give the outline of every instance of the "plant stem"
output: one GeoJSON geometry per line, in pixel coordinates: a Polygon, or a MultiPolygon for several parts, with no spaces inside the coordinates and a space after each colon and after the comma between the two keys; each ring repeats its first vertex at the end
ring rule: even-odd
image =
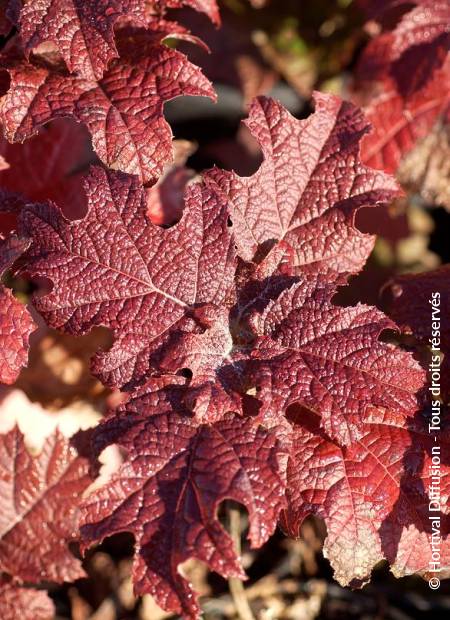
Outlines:
{"type": "MultiPolygon", "coordinates": [[[[240,620],[255,620],[246,596],[245,589],[242,581],[238,578],[234,577],[230,577],[228,580],[229,589],[235,606],[236,612],[240,620]]],[[[240,512],[238,508],[229,505],[228,508],[230,534],[233,540],[237,555],[241,555],[241,521],[240,512]]]]}

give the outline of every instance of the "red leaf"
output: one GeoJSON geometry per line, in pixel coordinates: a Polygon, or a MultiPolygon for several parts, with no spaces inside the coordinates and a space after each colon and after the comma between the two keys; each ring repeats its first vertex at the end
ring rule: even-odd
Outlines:
{"type": "Polygon", "coordinates": [[[296,401],[321,416],[321,425],[328,434],[342,445],[350,444],[364,432],[366,412],[368,405],[387,407],[405,416],[413,416],[418,407],[416,393],[424,384],[424,373],[411,356],[392,345],[379,342],[378,338],[381,331],[396,328],[395,324],[378,310],[361,304],[350,308],[337,307],[330,302],[332,291],[312,281],[301,281],[285,291],[260,314],[255,315],[252,322],[256,332],[260,337],[253,352],[252,373],[260,391],[258,396],[264,404],[264,410],[280,413],[296,401]]]}
{"type": "Polygon", "coordinates": [[[394,0],[377,4],[373,7],[369,6],[383,26],[383,31],[369,43],[362,55],[357,72],[358,88],[354,98],[357,103],[366,104],[365,111],[374,131],[362,141],[362,159],[370,165],[389,172],[396,172],[402,159],[431,129],[440,120],[445,120],[449,113],[450,65],[448,54],[450,39],[450,5],[447,0],[414,0],[410,2],[403,0],[394,0]]]}
{"type": "Polygon", "coordinates": [[[19,617],[23,620],[50,620],[55,617],[55,611],[53,603],[46,592],[32,589],[19,587],[10,583],[5,583],[0,585],[0,615],[3,620],[15,620],[19,617]]]}
{"type": "Polygon", "coordinates": [[[33,240],[26,257],[27,271],[51,280],[53,290],[35,302],[49,325],[74,334],[84,334],[99,324],[113,329],[115,340],[112,350],[96,355],[93,367],[105,382],[131,390],[128,401],[106,419],[93,434],[95,451],[117,442],[127,451],[128,460],[107,487],[95,492],[87,502],[83,531],[86,546],[120,531],[132,531],[138,544],[133,578],[138,592],[152,592],[161,606],[194,619],[199,611],[189,587],[178,571],[178,565],[190,557],[201,558],[223,575],[241,575],[237,559],[216,517],[217,505],[227,497],[244,503],[250,511],[250,540],[257,547],[272,532],[283,491],[283,465],[290,439],[284,410],[291,404],[301,403],[320,415],[322,425],[337,444],[350,446],[366,436],[372,408],[385,407],[405,426],[418,408],[416,393],[422,386],[424,373],[408,353],[378,341],[380,332],[396,325],[376,309],[360,305],[353,308],[336,307],[331,301],[338,285],[363,265],[373,241],[353,227],[354,212],[361,206],[388,200],[398,192],[394,180],[359,164],[358,143],[367,125],[355,107],[323,94],[314,115],[305,121],[296,121],[277,103],[263,99],[254,104],[250,124],[259,135],[267,156],[259,172],[246,180],[217,169],[206,173],[203,182],[188,185],[183,216],[175,226],[162,230],[148,221],[146,195],[136,178],[94,167],[87,183],[89,210],[84,220],[67,221],[53,205],[29,205],[22,214],[23,229],[33,240]],[[235,244],[246,260],[235,258],[235,244]],[[251,238],[251,253],[245,244],[251,238]]]}
{"type": "Polygon", "coordinates": [[[0,526],[0,569],[20,580],[35,583],[45,580],[60,582],[73,580],[85,575],[80,563],[70,552],[67,545],[76,538],[78,520],[78,504],[81,494],[91,481],[88,475],[88,462],[79,456],[66,439],[57,432],[46,440],[41,453],[37,456],[32,456],[25,447],[22,433],[16,428],[0,438],[0,478],[2,501],[2,512],[0,526]]]}
{"type": "MultiPolygon", "coordinates": [[[[51,41],[55,43],[64,59],[70,72],[74,72],[89,80],[100,80],[107,68],[110,61],[118,56],[114,38],[114,25],[121,16],[135,17],[143,19],[148,9],[146,0],[39,0],[39,2],[29,2],[24,5],[20,17],[20,33],[28,53],[44,42],[51,41]]],[[[220,23],[218,8],[215,0],[155,0],[159,13],[163,15],[166,9],[173,7],[177,8],[186,4],[205,13],[216,23],[220,23]]]]}
{"type": "Polygon", "coordinates": [[[250,177],[240,177],[236,174],[215,169],[206,174],[205,182],[217,185],[227,196],[239,253],[246,260],[252,260],[259,245],[284,241],[294,249],[294,265],[306,273],[335,271],[339,274],[357,273],[363,266],[373,246],[373,238],[362,233],[354,227],[354,217],[358,207],[387,202],[397,193],[397,187],[393,180],[362,165],[358,153],[358,142],[369,128],[360,111],[334,96],[315,93],[316,111],[307,120],[297,121],[278,102],[260,97],[253,103],[247,125],[260,144],[264,155],[264,161],[257,173],[250,177]]]}
{"type": "Polygon", "coordinates": [[[292,536],[298,536],[301,523],[307,515],[314,514],[325,520],[328,535],[323,549],[335,571],[335,578],[343,585],[359,585],[369,579],[373,565],[386,557],[396,577],[428,570],[432,554],[430,513],[440,517],[442,534],[441,555],[442,566],[448,565],[450,556],[448,507],[445,502],[450,490],[449,460],[450,450],[447,433],[440,434],[441,454],[441,511],[429,513],[429,485],[431,481],[431,449],[436,445],[424,425],[414,420],[407,424],[390,412],[373,411],[360,440],[345,448],[340,447],[311,423],[302,424],[308,416],[297,414],[297,422],[294,426],[294,449],[288,467],[288,508],[282,517],[283,528],[292,536]]]}
{"type": "MultiPolygon", "coordinates": [[[[132,532],[136,539],[136,557],[133,569],[134,590],[139,594],[150,592],[161,607],[189,618],[198,618],[199,608],[190,585],[178,570],[179,564],[192,557],[200,559],[223,576],[243,577],[244,573],[230,537],[217,519],[218,504],[228,498],[246,505],[250,520],[249,538],[253,547],[258,547],[274,532],[278,514],[284,503],[284,469],[286,462],[285,451],[275,429],[269,432],[255,426],[252,420],[237,420],[231,416],[211,426],[199,425],[185,416],[165,411],[164,402],[158,414],[149,416],[147,410],[133,416],[126,430],[120,429],[119,444],[127,450],[129,458],[110,482],[86,499],[81,532],[86,546],[118,532],[132,532]]],[[[117,421],[114,417],[108,425],[113,431],[117,421]]]]}
{"type": "Polygon", "coordinates": [[[383,20],[383,14],[391,11],[394,6],[404,13],[391,31],[384,32],[368,45],[360,61],[359,78],[364,81],[386,78],[389,74],[396,83],[396,89],[401,96],[406,98],[423,88],[434,73],[444,62],[450,45],[450,5],[448,0],[417,0],[410,2],[403,0],[403,2],[389,3],[387,7],[382,7],[379,19],[383,20]]]}
{"type": "Polygon", "coordinates": [[[115,47],[113,27],[118,18],[126,12],[123,1],[111,0],[41,0],[25,3],[20,16],[20,33],[28,53],[44,42],[51,41],[56,43],[70,71],[78,73],[87,79],[100,79],[110,60],[118,55],[115,47]]]}
{"type": "Polygon", "coordinates": [[[121,31],[120,45],[121,59],[114,60],[101,80],[95,81],[67,74],[51,55],[35,57],[35,64],[15,60],[10,68],[11,86],[3,101],[1,116],[8,141],[23,141],[35,134],[42,125],[57,117],[71,116],[86,125],[92,137],[94,148],[101,160],[109,167],[138,175],[144,184],[154,183],[166,165],[173,158],[171,129],[163,116],[163,103],[180,95],[190,95],[215,97],[212,86],[197,67],[191,64],[183,54],[160,44],[157,39],[140,31],[127,28],[121,31]]]}
{"type": "MultiPolygon", "coordinates": [[[[11,291],[0,284],[0,383],[12,384],[16,379],[22,366],[26,365],[28,358],[28,343],[29,337],[36,327],[25,305],[19,302],[13,295],[11,291]]],[[[12,235],[4,240],[0,234],[0,278],[29,245],[29,241],[25,239],[20,239],[12,235]]]]}
{"type": "Polygon", "coordinates": [[[365,113],[372,126],[372,131],[362,141],[362,159],[369,165],[392,173],[396,171],[404,155],[410,151],[420,139],[427,135],[439,117],[445,118],[449,113],[450,63],[437,73],[432,80],[428,83],[426,87],[406,100],[400,95],[392,84],[386,82],[386,89],[373,99],[370,104],[366,106],[365,113]]]}
{"type": "Polygon", "coordinates": [[[146,216],[146,197],[137,180],[125,175],[93,168],[86,185],[90,209],[84,220],[69,222],[55,207],[43,205],[30,208],[23,213],[24,228],[34,241],[29,256],[29,267],[33,274],[49,278],[54,283],[53,291],[44,298],[36,300],[36,306],[51,326],[78,335],[88,332],[97,324],[113,329],[116,340],[111,350],[96,357],[93,367],[105,383],[118,386],[142,381],[151,368],[152,358],[156,364],[158,348],[171,337],[202,328],[193,314],[196,305],[214,304],[220,306],[225,302],[234,281],[234,251],[224,203],[220,204],[208,188],[195,185],[188,189],[183,217],[177,225],[166,230],[153,225],[146,216]]]}
{"type": "Polygon", "coordinates": [[[9,384],[14,383],[22,367],[27,364],[28,356],[28,343],[30,334],[35,330],[36,326],[29,313],[25,305],[19,302],[12,294],[10,290],[0,285],[0,383],[4,383],[9,384]]]}

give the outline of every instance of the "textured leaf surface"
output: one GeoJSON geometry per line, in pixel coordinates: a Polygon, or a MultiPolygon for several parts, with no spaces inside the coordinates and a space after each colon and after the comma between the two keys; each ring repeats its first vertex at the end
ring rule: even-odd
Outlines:
{"type": "MultiPolygon", "coordinates": [[[[25,305],[15,298],[10,290],[0,284],[0,383],[10,384],[14,382],[23,366],[27,364],[28,354],[28,343],[29,337],[36,327],[25,305]]],[[[29,241],[12,235],[4,239],[0,236],[0,277],[29,245],[29,241]]]]}
{"type": "Polygon", "coordinates": [[[25,305],[19,302],[7,288],[0,286],[0,383],[12,384],[15,381],[22,367],[26,365],[28,357],[28,345],[29,337],[36,327],[25,305]]]}
{"type": "Polygon", "coordinates": [[[35,583],[45,580],[60,582],[74,580],[84,575],[80,562],[69,552],[68,543],[76,539],[78,520],[78,502],[83,491],[91,483],[86,459],[79,457],[64,437],[57,432],[46,440],[41,453],[37,456],[32,456],[25,446],[22,433],[16,428],[0,438],[0,479],[2,502],[2,511],[0,519],[0,569],[20,580],[35,583]]]}
{"type": "Polygon", "coordinates": [[[118,17],[124,13],[123,2],[115,0],[38,0],[25,3],[20,16],[20,32],[27,50],[31,50],[44,42],[51,41],[56,43],[70,71],[75,72],[88,79],[100,79],[110,60],[118,55],[115,47],[113,26],[118,17]]]}
{"type": "Polygon", "coordinates": [[[357,230],[353,225],[355,212],[361,206],[387,202],[395,195],[397,189],[393,180],[362,165],[359,160],[358,143],[368,128],[366,121],[355,107],[337,98],[316,93],[316,112],[305,120],[297,121],[278,102],[259,97],[252,106],[247,125],[263,149],[264,161],[257,173],[250,177],[240,177],[232,172],[214,170],[207,174],[207,182],[215,182],[228,197],[234,232],[240,255],[247,260],[252,260],[259,245],[283,240],[293,248],[295,255],[294,264],[300,268],[302,273],[333,270],[339,273],[355,273],[360,270],[372,248],[373,238],[357,230]]]}
{"type": "Polygon", "coordinates": [[[441,71],[437,72],[431,81],[417,93],[405,100],[398,92],[392,83],[388,82],[385,90],[375,98],[365,109],[365,114],[372,127],[372,131],[363,138],[361,155],[363,160],[369,165],[392,173],[396,171],[403,157],[414,147],[417,142],[429,133],[438,118],[447,119],[449,113],[450,63],[447,63],[441,71]]]}
{"type": "Polygon", "coordinates": [[[171,337],[180,338],[184,332],[203,329],[195,319],[195,306],[207,304],[219,306],[225,302],[233,283],[234,271],[234,251],[224,203],[220,205],[207,187],[196,185],[189,189],[183,219],[175,226],[166,230],[153,225],[146,216],[146,197],[136,178],[93,168],[86,186],[90,209],[85,219],[70,223],[52,206],[37,206],[24,212],[24,228],[34,241],[28,259],[32,272],[50,279],[54,286],[53,291],[42,299],[36,299],[36,306],[50,325],[73,334],[84,334],[98,324],[114,330],[116,340],[111,350],[97,357],[94,364],[96,372],[109,384],[122,385],[142,380],[150,369],[152,355],[156,364],[158,348],[171,337]]]}
{"type": "Polygon", "coordinates": [[[184,55],[161,44],[149,34],[134,29],[121,31],[120,45],[121,59],[114,60],[101,80],[97,81],[67,74],[51,55],[37,57],[34,64],[18,61],[10,68],[11,86],[4,100],[1,114],[7,140],[21,142],[35,134],[42,125],[57,117],[72,116],[78,121],[86,125],[92,137],[93,147],[102,161],[111,168],[138,175],[143,183],[152,184],[161,173],[165,164],[172,160],[172,130],[163,117],[163,103],[180,95],[190,95],[215,97],[212,86],[197,67],[191,64],[184,55]]]}
{"type": "Polygon", "coordinates": [[[322,419],[318,434],[345,451],[366,437],[373,407],[386,407],[402,428],[413,421],[425,375],[409,353],[379,341],[380,332],[396,325],[374,307],[342,308],[331,303],[338,285],[363,266],[373,242],[352,225],[357,208],[390,200],[398,191],[393,179],[360,164],[357,145],[367,126],[359,111],[331,96],[321,95],[315,113],[305,121],[295,121],[278,103],[260,98],[253,106],[249,123],[259,137],[267,158],[254,177],[244,178],[218,170],[208,171],[201,182],[187,186],[183,216],[176,225],[163,229],[149,222],[147,195],[136,177],[94,167],[86,184],[89,206],[85,219],[69,222],[54,205],[29,205],[22,214],[22,230],[33,238],[25,259],[27,272],[51,280],[52,291],[35,302],[50,326],[77,335],[102,325],[112,329],[115,339],[111,350],[96,355],[92,366],[104,382],[130,391],[127,401],[107,417],[93,434],[96,453],[115,442],[125,449],[128,459],[109,485],[94,492],[86,501],[82,530],[86,547],[118,532],[132,532],[137,540],[133,582],[138,593],[150,592],[164,608],[194,619],[200,613],[192,591],[177,567],[192,556],[202,560],[221,575],[244,575],[229,539],[217,520],[217,507],[227,497],[246,505],[250,516],[250,542],[259,547],[271,533],[284,500],[284,468],[290,444],[288,421],[290,404],[300,403],[322,419]]]}
{"type": "Polygon", "coordinates": [[[385,329],[395,329],[395,324],[375,308],[361,305],[349,308],[338,307],[330,303],[330,290],[302,281],[285,291],[261,313],[254,316],[253,327],[260,338],[253,353],[255,361],[252,371],[260,391],[258,395],[267,410],[281,412],[296,401],[321,416],[322,426],[329,435],[345,445],[352,442],[363,432],[366,410],[369,404],[392,408],[405,416],[413,415],[418,407],[416,393],[424,384],[424,373],[408,353],[398,350],[395,346],[378,342],[379,333],[385,329]]]}
{"type": "MultiPolygon", "coordinates": [[[[250,523],[249,538],[253,547],[260,546],[274,531],[278,514],[284,503],[284,470],[287,458],[275,431],[269,432],[255,426],[252,420],[237,419],[232,416],[213,425],[198,425],[193,420],[175,413],[164,413],[164,405],[158,415],[149,415],[150,411],[144,411],[125,421],[128,430],[120,430],[119,444],[127,450],[129,458],[109,484],[86,498],[81,536],[87,545],[118,532],[131,531],[136,539],[136,557],[133,570],[136,593],[151,592],[161,607],[190,618],[198,617],[199,608],[190,585],[178,571],[179,564],[192,557],[202,560],[223,576],[244,577],[243,570],[233,548],[232,540],[220,524],[217,515],[219,504],[227,498],[244,504],[249,511],[250,523]]],[[[114,417],[109,424],[113,431],[117,422],[114,417]]]]}
{"type": "Polygon", "coordinates": [[[186,4],[197,10],[205,13],[216,23],[220,22],[218,7],[214,0],[158,0],[147,2],[147,0],[38,0],[24,4],[20,17],[20,33],[28,52],[45,42],[50,41],[56,44],[70,71],[90,80],[101,80],[110,61],[118,56],[114,38],[114,26],[118,19],[124,16],[142,18],[153,9],[162,18],[167,8],[178,8],[186,4]]]}
{"type": "Polygon", "coordinates": [[[15,620],[19,617],[23,620],[50,620],[54,617],[55,611],[53,603],[46,592],[21,587],[8,583],[0,585],[0,613],[3,620],[15,620]]]}
{"type": "MultiPolygon", "coordinates": [[[[282,517],[283,526],[290,535],[298,536],[301,523],[307,515],[314,514],[324,519],[328,531],[324,551],[335,571],[335,576],[342,585],[359,585],[369,579],[372,568],[379,560],[388,559],[395,576],[428,571],[432,551],[430,513],[428,508],[431,458],[431,449],[434,443],[424,423],[414,420],[407,424],[390,412],[374,411],[360,440],[343,449],[315,427],[310,415],[307,421],[304,412],[294,426],[294,449],[288,468],[288,508],[282,517]]],[[[450,560],[448,501],[450,490],[448,463],[450,454],[447,432],[440,435],[442,467],[441,488],[441,509],[435,513],[441,520],[442,538],[441,557],[442,566],[447,566],[450,560]]]]}

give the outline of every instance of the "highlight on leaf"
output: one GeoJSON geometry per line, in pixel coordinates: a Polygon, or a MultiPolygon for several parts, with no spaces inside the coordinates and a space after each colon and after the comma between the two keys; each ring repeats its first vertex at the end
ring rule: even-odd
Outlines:
{"type": "MultiPolygon", "coordinates": [[[[110,413],[94,434],[95,451],[117,442],[127,453],[127,460],[111,481],[85,500],[82,534],[86,547],[117,532],[132,531],[137,545],[133,573],[136,593],[151,592],[163,608],[195,619],[200,611],[190,586],[180,575],[178,566],[190,557],[200,558],[225,577],[244,576],[230,542],[217,519],[218,504],[228,497],[244,504],[250,513],[250,541],[257,547],[272,533],[283,505],[285,470],[295,432],[285,414],[294,403],[307,407],[318,420],[317,440],[325,434],[338,450],[354,452],[368,434],[371,411],[382,408],[405,429],[418,412],[425,373],[409,353],[379,340],[380,332],[397,326],[377,309],[366,306],[338,307],[332,301],[338,286],[361,268],[372,249],[372,238],[357,231],[353,218],[359,207],[387,202],[399,192],[394,180],[361,164],[357,146],[368,127],[359,110],[331,95],[317,95],[317,109],[307,120],[297,121],[275,101],[262,98],[253,103],[248,124],[260,141],[266,159],[253,177],[244,178],[215,168],[187,187],[182,219],[170,228],[161,228],[149,222],[146,195],[136,178],[93,167],[85,185],[89,206],[86,218],[69,222],[55,205],[28,205],[21,215],[21,227],[33,240],[25,258],[28,273],[51,280],[52,291],[34,302],[49,325],[76,336],[89,332],[94,326],[109,326],[115,338],[112,348],[95,355],[92,367],[102,381],[130,392],[125,403],[110,413]],[[351,261],[344,259],[351,248],[351,261]]],[[[371,555],[365,568],[349,563],[348,582],[370,572],[371,555]]],[[[406,440],[398,449],[399,460],[410,445],[406,440]]],[[[384,476],[381,461],[374,462],[377,475],[384,476]]],[[[368,501],[366,512],[377,508],[368,501]]],[[[341,568],[332,559],[339,578],[341,568]]]]}
{"type": "MultiPolygon", "coordinates": [[[[449,110],[448,3],[443,0],[364,0],[330,10],[301,3],[227,3],[222,43],[235,34],[224,68],[208,71],[224,54],[204,64],[207,76],[228,76],[218,87],[218,107],[203,107],[204,96],[216,101],[215,88],[183,51],[185,42],[196,45],[202,55],[212,48],[220,17],[216,0],[10,0],[0,3],[0,120],[5,136],[0,143],[0,378],[0,415],[6,433],[0,434],[0,483],[5,506],[0,519],[0,617],[46,620],[66,606],[74,616],[101,615],[111,601],[118,615],[144,617],[147,602],[189,620],[210,613],[199,597],[208,592],[194,575],[211,570],[229,581],[230,596],[221,597],[225,618],[233,614],[248,620],[268,605],[256,582],[250,602],[240,581],[254,576],[278,525],[293,539],[301,536],[311,522],[322,529],[323,551],[340,585],[361,588],[383,561],[396,576],[427,575],[434,550],[436,526],[429,519],[436,478],[436,443],[439,438],[439,493],[440,561],[445,571],[450,565],[449,462],[449,275],[443,247],[444,226],[437,226],[428,244],[432,218],[438,225],[447,216],[443,209],[432,211],[420,240],[427,256],[404,262],[399,243],[383,243],[357,227],[359,209],[370,207],[382,233],[390,211],[403,211],[405,234],[410,232],[409,218],[424,206],[449,206],[446,188],[449,110]],[[87,412],[98,426],[69,440],[62,436],[65,395],[73,417],[87,412]],[[262,71],[247,87],[228,73],[257,48],[262,71]],[[29,447],[26,431],[48,424],[52,431],[40,449],[29,447]],[[243,99],[272,87],[288,107],[268,96],[254,98],[239,132],[243,99]],[[440,394],[429,391],[430,354],[439,352],[440,394]],[[102,561],[109,575],[94,596],[84,597],[102,561]],[[325,89],[347,93],[354,102],[311,90],[313,77],[325,89]],[[35,320],[41,330],[33,342],[30,370],[22,373],[35,320]],[[112,451],[108,477],[98,475],[98,460],[112,451]],[[365,47],[354,7],[366,10],[365,47]],[[429,430],[439,411],[439,433],[429,430]],[[439,332],[439,342],[430,340],[429,328],[439,332]],[[125,564],[126,601],[120,585],[125,564]],[[168,105],[176,97],[201,97],[168,105]],[[245,19],[245,33],[232,29],[245,19]],[[350,92],[348,74],[357,67],[350,92]],[[90,359],[91,380],[83,380],[90,359]],[[244,530],[249,551],[241,548],[244,530]]],[[[279,617],[298,617],[310,586],[299,587],[298,560],[280,563],[296,578],[275,598],[292,599],[279,617]]]]}

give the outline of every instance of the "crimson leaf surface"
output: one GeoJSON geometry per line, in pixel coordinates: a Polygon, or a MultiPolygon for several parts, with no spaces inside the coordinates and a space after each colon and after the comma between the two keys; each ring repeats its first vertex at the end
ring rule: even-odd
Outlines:
{"type": "MultiPolygon", "coordinates": [[[[26,306],[16,299],[8,288],[0,284],[0,383],[10,384],[14,382],[18,375],[22,366],[26,365],[28,357],[28,342],[30,334],[35,330],[35,324],[26,306]]],[[[12,234],[4,239],[0,233],[0,277],[7,270],[29,245],[28,239],[20,238],[12,234]]]]}
{"type": "MultiPolygon", "coordinates": [[[[224,576],[244,576],[230,542],[218,520],[218,506],[226,498],[241,502],[249,511],[251,545],[260,546],[272,532],[284,502],[286,460],[295,434],[287,419],[291,405],[300,404],[318,418],[317,437],[326,436],[338,449],[364,455],[362,444],[370,429],[372,411],[382,408],[404,429],[415,419],[425,374],[410,354],[379,340],[381,331],[397,329],[395,324],[375,308],[359,305],[349,309],[332,303],[337,287],[362,268],[374,241],[354,227],[354,215],[360,207],[387,202],[399,192],[391,177],[362,165],[357,147],[368,126],[358,109],[330,95],[317,95],[317,109],[307,120],[297,121],[279,103],[262,97],[252,105],[248,124],[261,145],[265,159],[260,169],[248,179],[217,169],[204,173],[202,181],[187,186],[183,218],[171,228],[161,228],[148,221],[146,196],[137,178],[93,167],[86,184],[89,206],[86,218],[69,222],[54,204],[28,205],[21,215],[22,231],[33,239],[24,264],[29,274],[49,279],[53,290],[35,303],[50,326],[77,335],[103,325],[114,331],[113,347],[94,356],[93,368],[104,383],[130,391],[127,402],[109,415],[93,435],[96,452],[112,443],[120,443],[128,458],[110,482],[85,500],[82,533],[86,547],[117,532],[132,531],[137,543],[133,582],[138,593],[151,592],[164,608],[194,619],[200,611],[190,586],[179,573],[178,566],[190,557],[198,557],[224,576]]],[[[355,563],[348,570],[349,582],[370,570],[355,563]]],[[[400,460],[411,444],[404,440],[397,450],[400,460]]],[[[377,475],[383,476],[381,463],[375,462],[377,475]]],[[[338,559],[331,558],[339,576],[338,559]]]]}
{"type": "Polygon", "coordinates": [[[78,508],[81,494],[92,481],[88,473],[89,466],[87,460],[79,456],[69,443],[58,431],[47,438],[39,455],[33,456],[26,447],[22,433],[16,427],[8,433],[0,436],[0,479],[2,502],[2,512],[0,522],[0,569],[13,577],[16,581],[38,583],[44,580],[60,582],[73,580],[85,575],[80,562],[69,551],[68,544],[76,539],[79,515],[78,508]]]}

